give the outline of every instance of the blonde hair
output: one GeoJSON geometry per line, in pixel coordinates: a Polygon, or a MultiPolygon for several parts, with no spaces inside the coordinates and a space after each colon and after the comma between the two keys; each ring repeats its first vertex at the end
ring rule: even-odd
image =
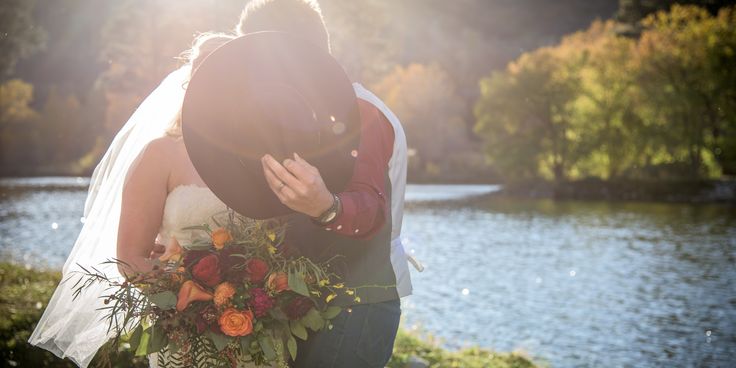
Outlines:
{"type": "MultiPolygon", "coordinates": [[[[208,32],[197,35],[194,40],[191,48],[185,51],[180,55],[180,59],[191,65],[191,70],[192,74],[198,68],[208,55],[229,41],[235,38],[234,35],[223,33],[208,32]]],[[[182,133],[181,128],[181,109],[178,115],[166,131],[166,135],[174,137],[181,137],[182,133]]],[[[186,88],[186,85],[182,87],[186,88]]]]}

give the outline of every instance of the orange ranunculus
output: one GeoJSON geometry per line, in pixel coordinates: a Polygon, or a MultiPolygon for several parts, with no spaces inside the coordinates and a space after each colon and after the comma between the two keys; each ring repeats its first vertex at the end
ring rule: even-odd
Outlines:
{"type": "Polygon", "coordinates": [[[223,248],[228,242],[232,241],[232,236],[227,229],[221,227],[213,231],[211,235],[212,242],[214,247],[219,250],[223,248]]]}
{"type": "Polygon", "coordinates": [[[218,306],[222,306],[226,304],[234,295],[236,290],[234,286],[228,282],[223,282],[216,287],[214,294],[214,303],[218,306]]]}
{"type": "Polygon", "coordinates": [[[226,335],[236,337],[249,335],[253,329],[253,314],[250,310],[240,311],[233,308],[228,308],[219,316],[218,323],[222,332],[226,335]]]}
{"type": "Polygon", "coordinates": [[[286,273],[282,272],[276,272],[269,275],[267,282],[268,289],[275,292],[281,292],[289,289],[288,282],[288,277],[286,273]]]}
{"type": "Polygon", "coordinates": [[[197,284],[191,280],[186,280],[182,285],[179,291],[176,306],[177,311],[181,312],[186,309],[191,302],[196,301],[208,301],[213,299],[213,295],[203,289],[197,284]]]}
{"type": "Polygon", "coordinates": [[[164,254],[159,257],[159,261],[163,262],[170,261],[177,261],[181,259],[182,252],[182,248],[176,238],[172,237],[170,242],[165,246],[165,250],[164,254]]]}

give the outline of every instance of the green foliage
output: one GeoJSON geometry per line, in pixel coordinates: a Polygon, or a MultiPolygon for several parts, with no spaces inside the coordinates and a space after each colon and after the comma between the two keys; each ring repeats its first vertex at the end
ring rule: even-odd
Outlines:
{"type": "Polygon", "coordinates": [[[36,5],[36,1],[28,0],[3,0],[0,4],[0,50],[2,50],[2,54],[0,54],[0,82],[5,80],[13,71],[18,61],[29,56],[43,45],[44,37],[44,32],[35,26],[32,16],[33,11],[36,5]]]}
{"type": "Polygon", "coordinates": [[[732,65],[736,65],[736,17],[734,8],[723,8],[716,17],[701,8],[690,6],[674,6],[670,12],[660,11],[642,21],[643,31],[639,39],[624,38],[617,32],[619,25],[612,21],[593,23],[588,30],[569,35],[558,45],[524,54],[501,72],[497,72],[481,81],[481,96],[476,105],[476,132],[484,139],[488,158],[508,180],[549,179],[560,181],[593,177],[604,179],[627,178],[669,178],[696,179],[715,178],[736,173],[735,149],[736,143],[736,80],[732,65]]]}
{"type": "Polygon", "coordinates": [[[428,363],[430,368],[450,367],[475,368],[532,368],[538,366],[522,354],[518,353],[499,353],[476,347],[463,349],[458,351],[449,351],[441,348],[431,339],[427,340],[420,338],[416,335],[403,330],[399,330],[394,347],[393,355],[387,367],[392,368],[404,368],[411,357],[416,357],[422,359],[428,363]]]}
{"type": "MultiPolygon", "coordinates": [[[[29,345],[27,341],[61,277],[59,272],[35,270],[14,264],[0,262],[0,312],[4,317],[0,322],[0,365],[15,365],[23,367],[45,367],[76,368],[74,364],[68,360],[59,359],[49,352],[29,345]]],[[[536,366],[528,358],[516,353],[498,353],[478,348],[465,349],[455,352],[445,350],[439,347],[431,340],[425,340],[400,329],[395,345],[393,356],[387,367],[403,368],[410,356],[415,356],[428,361],[431,367],[439,367],[532,368],[536,366]]],[[[147,357],[135,357],[134,354],[141,342],[144,333],[142,326],[136,338],[133,332],[126,342],[118,346],[105,345],[97,355],[90,366],[94,367],[139,368],[148,367],[147,357]]],[[[213,354],[213,349],[217,349],[210,339],[203,337],[192,346],[194,360],[204,360],[213,354]]],[[[183,356],[163,350],[159,357],[167,356],[171,363],[183,356]]],[[[145,349],[155,349],[163,344],[149,338],[145,349]]],[[[296,348],[296,342],[289,341],[286,346],[290,351],[296,348]]],[[[217,363],[227,367],[227,361],[217,363]]],[[[260,340],[251,343],[260,344],[260,340]]]]}
{"type": "MultiPolygon", "coordinates": [[[[176,57],[191,45],[193,35],[201,31],[232,31],[245,2],[241,0],[180,1],[176,0],[139,1],[57,0],[52,1],[8,0],[0,3],[0,67],[22,60],[11,74],[0,75],[0,80],[19,78],[35,86],[36,102],[31,106],[41,114],[36,123],[15,126],[2,134],[19,142],[11,146],[3,145],[8,154],[0,170],[3,175],[26,175],[89,174],[114,135],[140,102],[164,76],[181,62],[176,57]],[[58,117],[51,111],[62,111],[58,117]],[[39,49],[43,37],[45,46],[39,49]]],[[[393,73],[397,65],[407,66],[413,63],[438,66],[454,87],[454,101],[446,104],[452,120],[452,137],[469,135],[472,120],[471,103],[477,96],[476,81],[491,68],[499,68],[523,49],[532,49],[583,25],[598,16],[608,17],[617,7],[608,0],[590,0],[583,6],[568,6],[543,0],[508,3],[468,0],[459,5],[442,0],[368,0],[357,2],[338,0],[321,0],[320,4],[330,33],[333,53],[353,79],[372,86],[393,73]]],[[[467,151],[459,152],[451,148],[442,162],[416,162],[415,172],[426,174],[428,179],[462,181],[463,177],[479,180],[486,168],[476,144],[467,151]]],[[[444,115],[433,119],[449,122],[444,115]]]]}
{"type": "Polygon", "coordinates": [[[443,173],[451,172],[453,159],[470,152],[477,152],[478,147],[470,142],[464,115],[466,107],[464,102],[457,92],[450,74],[437,64],[411,64],[406,67],[397,67],[377,83],[371,87],[401,120],[407,137],[407,143],[410,149],[409,160],[410,175],[416,172],[438,176],[443,173]]]}
{"type": "MultiPolygon", "coordinates": [[[[75,364],[68,360],[58,358],[50,352],[30,345],[27,341],[41,316],[61,277],[59,272],[33,270],[19,265],[7,263],[0,263],[0,313],[3,317],[0,321],[0,366],[43,367],[76,368],[75,364]]],[[[125,368],[130,367],[148,367],[147,359],[133,358],[133,353],[125,349],[107,345],[101,351],[93,361],[92,366],[125,368]]]]}
{"type": "Polygon", "coordinates": [[[573,104],[580,89],[580,55],[561,48],[543,48],[534,52],[525,54],[509,65],[505,72],[498,72],[481,81],[481,97],[476,106],[477,125],[475,130],[486,139],[486,150],[493,165],[509,177],[522,179],[543,176],[557,180],[565,180],[567,172],[581,152],[573,128],[573,104]]]}

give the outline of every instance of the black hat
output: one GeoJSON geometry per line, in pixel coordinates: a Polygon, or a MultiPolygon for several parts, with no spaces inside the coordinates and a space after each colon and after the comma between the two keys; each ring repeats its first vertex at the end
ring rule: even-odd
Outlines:
{"type": "Polygon", "coordinates": [[[188,84],[182,111],[182,129],[185,146],[195,168],[208,187],[227,205],[244,216],[260,219],[288,214],[293,212],[282,204],[269,187],[264,177],[260,159],[266,152],[280,161],[296,153],[318,168],[323,179],[329,190],[334,193],[342,191],[352,176],[360,138],[360,121],[356,96],[350,81],[342,68],[329,53],[296,35],[280,32],[267,31],[248,34],[228,42],[210,54],[196,70],[188,84]]]}

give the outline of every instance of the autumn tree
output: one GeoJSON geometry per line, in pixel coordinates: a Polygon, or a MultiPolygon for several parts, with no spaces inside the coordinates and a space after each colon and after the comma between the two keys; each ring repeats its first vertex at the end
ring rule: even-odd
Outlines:
{"type": "Polygon", "coordinates": [[[44,33],[42,29],[36,25],[32,17],[32,13],[37,2],[33,0],[3,0],[0,4],[0,50],[2,50],[2,54],[0,54],[0,82],[4,80],[10,76],[18,61],[30,55],[42,45],[44,38],[44,33]]]}
{"type": "Polygon", "coordinates": [[[469,150],[469,142],[462,115],[464,111],[463,102],[457,95],[447,72],[437,65],[412,64],[405,67],[396,67],[393,72],[374,85],[373,89],[400,118],[406,132],[408,145],[414,154],[413,164],[419,166],[420,170],[430,171],[430,174],[436,174],[448,165],[453,155],[469,150]]]}
{"type": "Polygon", "coordinates": [[[510,179],[553,179],[557,181],[590,177],[606,179],[627,178],[674,178],[696,180],[734,173],[736,152],[736,74],[731,66],[736,65],[736,19],[733,8],[723,8],[716,17],[703,8],[675,5],[671,10],[654,13],[643,20],[641,37],[637,39],[621,36],[614,21],[594,22],[589,29],[565,37],[558,45],[524,54],[505,69],[481,80],[481,97],[476,106],[477,132],[484,140],[488,159],[510,179]]]}
{"type": "Polygon", "coordinates": [[[573,129],[573,104],[578,96],[580,88],[580,55],[576,53],[573,57],[563,50],[547,47],[523,55],[503,71],[494,73],[480,82],[481,96],[475,108],[477,122],[476,131],[485,141],[485,150],[490,162],[510,180],[521,179],[547,178],[562,181],[568,177],[571,166],[581,154],[580,137],[573,129]]]}
{"type": "Polygon", "coordinates": [[[639,80],[652,113],[647,117],[665,128],[660,131],[668,138],[668,149],[674,160],[686,164],[685,172],[692,178],[721,175],[718,161],[732,153],[723,151],[733,140],[734,122],[733,97],[736,86],[731,68],[736,64],[736,42],[736,23],[732,8],[724,9],[718,17],[713,17],[703,8],[676,5],[668,12],[660,12],[650,15],[642,23],[645,28],[638,45],[640,63],[639,80]]]}

